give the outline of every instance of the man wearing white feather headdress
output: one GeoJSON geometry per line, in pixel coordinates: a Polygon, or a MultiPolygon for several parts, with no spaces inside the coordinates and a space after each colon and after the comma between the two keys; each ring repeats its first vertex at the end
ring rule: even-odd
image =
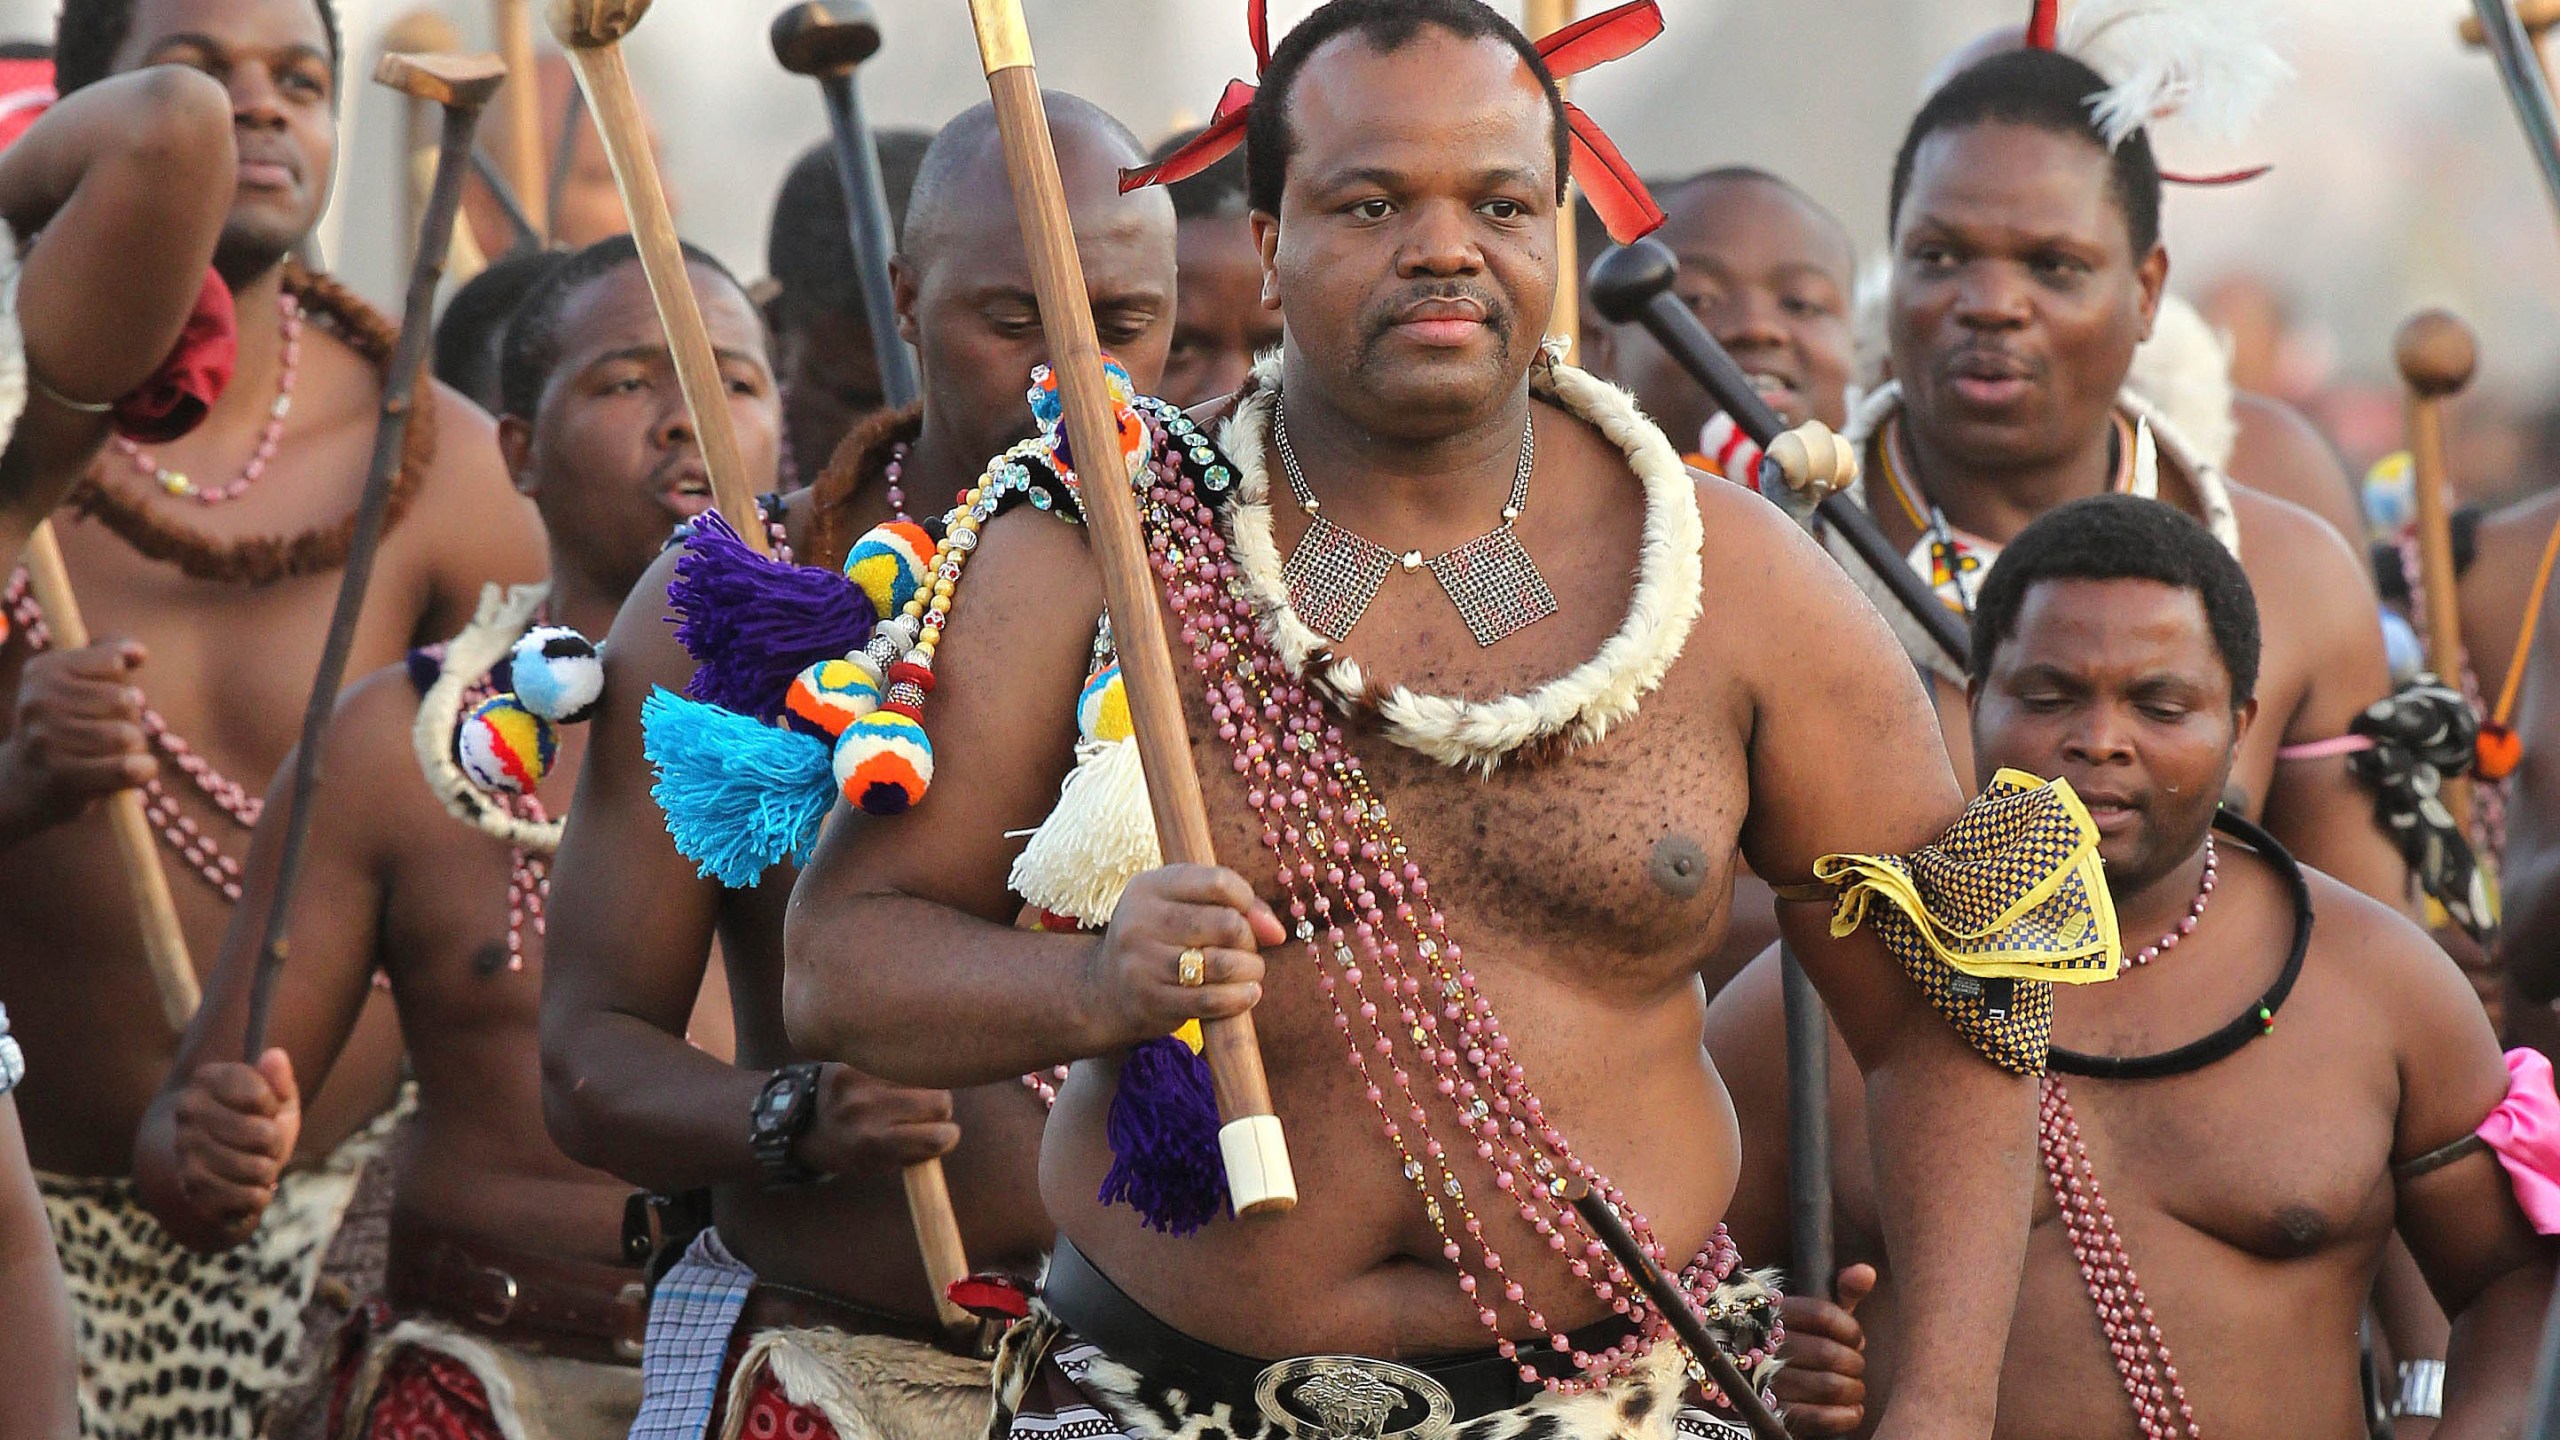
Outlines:
{"type": "MultiPolygon", "coordinates": [[[[1866,462],[1860,497],[1952,608],[1966,609],[2003,542],[2054,505],[2109,488],[2156,497],[2196,515],[2241,559],[2267,605],[2266,716],[2235,771],[2236,809],[2265,819],[2306,861],[2395,904],[2406,892],[2406,869],[2341,758],[2277,762],[2280,747],[2334,739],[2389,687],[2378,620],[2359,559],[2330,528],[2297,507],[2230,485],[2209,457],[2127,382],[2136,347],[2152,332],[2169,266],[2158,232],[2161,177],[2144,120],[2174,111],[2190,122],[2233,115],[2232,92],[2259,89],[2282,68],[2256,41],[2257,62],[2222,56],[2236,42],[2206,36],[2183,12],[2233,7],[2091,2],[2074,8],[2072,41],[2099,65],[2037,47],[2044,25],[2030,25],[2029,50],[1996,55],[1956,75],[1923,105],[1895,165],[1886,331],[1895,381],[1866,397],[1848,427],[1866,462]],[[2210,52],[2147,54],[2134,43],[2149,38],[2210,52]]],[[[1915,660],[1938,667],[1950,745],[1967,771],[1960,683],[1908,621],[1896,619],[1915,660]]]]}

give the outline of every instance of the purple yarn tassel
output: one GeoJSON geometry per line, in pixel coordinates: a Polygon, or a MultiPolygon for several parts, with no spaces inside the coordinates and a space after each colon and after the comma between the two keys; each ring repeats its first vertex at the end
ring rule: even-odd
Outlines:
{"type": "Polygon", "coordinates": [[[676,637],[699,665],[685,691],[694,699],[769,721],[779,715],[789,683],[808,665],[845,655],[868,641],[877,620],[868,596],[847,580],[824,569],[792,565],[759,554],[714,509],[695,518],[667,592],[670,606],[676,613],[676,637]]]}
{"type": "Polygon", "coordinates": [[[1218,1140],[1219,1121],[1208,1066],[1183,1041],[1168,1035],[1133,1046],[1124,1060],[1106,1124],[1107,1140],[1115,1159],[1098,1192],[1101,1203],[1128,1202],[1150,1227],[1179,1237],[1191,1234],[1230,1210],[1218,1140]]]}

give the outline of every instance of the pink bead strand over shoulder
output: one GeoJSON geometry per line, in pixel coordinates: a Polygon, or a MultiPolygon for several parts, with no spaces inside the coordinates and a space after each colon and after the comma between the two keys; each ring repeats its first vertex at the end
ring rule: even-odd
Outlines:
{"type": "MultiPolygon", "coordinates": [[[[1583,1393],[1626,1372],[1663,1330],[1640,1290],[1562,1197],[1570,1176],[1600,1189],[1657,1263],[1670,1258],[1625,1194],[1574,1153],[1545,1112],[1433,895],[1331,712],[1275,654],[1236,583],[1238,570],[1213,510],[1182,478],[1179,456],[1199,432],[1157,413],[1176,443],[1158,444],[1148,499],[1150,553],[1172,605],[1182,648],[1208,688],[1211,716],[1276,860],[1292,932],[1311,957],[1355,1072],[1465,1294],[1506,1359],[1522,1360],[1522,1380],[1565,1394],[1583,1393]],[[1638,1331],[1598,1354],[1576,1351],[1514,1276],[1452,1165],[1451,1144],[1492,1168],[1494,1188],[1566,1268],[1616,1313],[1636,1321],[1638,1331]],[[1525,1364],[1524,1346],[1570,1356],[1576,1374],[1552,1377],[1525,1364]],[[1532,1335],[1514,1342],[1506,1308],[1532,1335]]],[[[1712,1322],[1738,1318],[1717,1312],[1716,1291],[1740,1258],[1720,1226],[1680,1282],[1712,1322]]],[[[1775,1339],[1736,1358],[1749,1372],[1778,1344],[1775,1339]]]]}
{"type": "Polygon", "coordinates": [[[134,468],[166,495],[188,499],[209,507],[236,500],[262,478],[278,449],[290,409],[298,371],[303,321],[299,302],[289,289],[280,296],[282,343],[277,394],[270,408],[270,415],[252,455],[235,478],[217,487],[201,488],[184,473],[161,467],[156,457],[129,439],[117,435],[112,443],[134,468]]]}
{"type": "MultiPolygon", "coordinates": [[[[165,844],[230,903],[239,901],[242,892],[240,863],[181,809],[174,794],[157,778],[143,785],[146,816],[165,844]]],[[[158,711],[146,705],[140,721],[148,742],[163,762],[179,771],[204,798],[245,834],[254,829],[263,811],[263,798],[222,774],[170,729],[158,711]]],[[[11,628],[34,653],[50,649],[51,635],[22,568],[11,577],[5,596],[11,628]]]]}
{"type": "Polygon", "coordinates": [[[2039,1143],[2046,1174],[2063,1217],[2071,1248],[2095,1307],[2110,1352],[2144,1435],[2152,1440],[2201,1440],[2201,1432],[2178,1370],[2101,1191],[2062,1079],[2049,1075],[2042,1080],[2039,1143]]]}

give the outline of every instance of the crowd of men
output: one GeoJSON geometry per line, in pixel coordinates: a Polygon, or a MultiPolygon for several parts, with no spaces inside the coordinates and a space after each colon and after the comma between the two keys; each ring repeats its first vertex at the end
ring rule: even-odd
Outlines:
{"type": "Polygon", "coordinates": [[[1217,866],[1161,862],[1102,573],[1033,390],[1046,335],[995,109],[872,137],[895,222],[894,315],[868,314],[833,156],[811,151],[781,188],[763,283],[683,251],[772,559],[724,526],[659,308],[596,163],[559,187],[595,242],[508,250],[446,300],[291,880],[292,762],[380,417],[394,325],[309,264],[353,79],[331,0],[64,0],[44,112],[0,150],[0,545],[59,548],[95,639],[67,645],[23,569],[0,605],[0,1440],[738,1440],[1657,1440],[1750,1434],[1752,1405],[1714,1378],[1573,1198],[1603,1196],[1797,1436],[2519,1435],[2560,1247],[2560,1107],[2531,1022],[2560,984],[2560,639],[2535,640],[2559,514],[2539,503],[2484,523],[2462,617],[2488,695],[2519,655],[2503,862],[2507,929],[2439,904],[2443,776],[2412,761],[2356,492],[2316,431],[2230,380],[2169,287],[2163,172],[2145,127],[2104,118],[2121,81],[2032,23],[1953,61],[1876,170],[1890,232],[1858,238],[1783,176],[1735,165],[1652,183],[1681,298],[1785,424],[1838,432],[1861,462],[1849,496],[1967,634],[1955,658],[1649,332],[1582,313],[1577,361],[1545,338],[1558,312],[1560,229],[1587,263],[1611,238],[1565,188],[1577,134],[1540,49],[1480,0],[1327,0],[1263,55],[1240,153],[1199,168],[1200,131],[1149,143],[1085,99],[1042,97],[1092,320],[1154,449],[1137,476],[1217,866]],[[1296,1171],[1285,1217],[1229,1212],[1199,1028],[1250,1014],[1296,1171]],[[741,868],[674,821],[690,763],[738,794],[815,778],[824,827],[741,868]],[[182,1031],[165,1017],[110,814],[138,794],[202,988],[182,1031]],[[1788,967],[1828,1006],[1828,1096],[1789,1087],[1788,967]],[[713,650],[855,610],[861,625],[755,680],[713,650]],[[267,911],[292,886],[263,1052],[244,1059],[267,911]],[[926,1262],[945,1205],[976,1276],[944,1290],[926,1262]],[[1828,1117],[1829,1176],[1790,1173],[1804,1104],[1828,1117]],[[876,340],[911,348],[922,399],[888,407],[876,340]],[[1833,1274],[1785,1274],[1812,1227],[1837,1236],[1833,1274]],[[677,723],[736,728],[679,755],[677,723]]]}

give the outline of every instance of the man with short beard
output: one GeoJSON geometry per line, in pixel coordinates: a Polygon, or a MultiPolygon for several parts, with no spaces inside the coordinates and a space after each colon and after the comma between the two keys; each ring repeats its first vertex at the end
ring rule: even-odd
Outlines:
{"type": "MultiPolygon", "coordinates": [[[[794,894],[788,938],[794,1037],[910,1084],[984,1084],[1074,1061],[1043,1140],[1041,1191],[1061,1231],[1040,1304],[998,1357],[998,1433],[1348,1435],[1441,1422],[1456,1435],[1668,1436],[1724,1425],[1682,1405],[1686,1372],[1562,1198],[1573,1174],[1618,1200],[1753,1364],[1766,1304],[1716,1227],[1737,1162],[1720,1080],[1700,1050],[1700,967],[1716,946],[1733,861],[1794,885],[1829,851],[1910,849],[1942,833],[1960,805],[1922,699],[1884,630],[1837,571],[1760,498],[1692,473],[1624,395],[1544,356],[1538,333],[1554,307],[1567,123],[1552,77],[1518,29],[1476,0],[1333,0],[1274,49],[1246,128],[1254,229],[1285,340],[1223,422],[1223,446],[1174,411],[1150,409],[1168,448],[1142,480],[1186,679],[1184,698],[1219,866],[1149,867],[1149,831],[1055,833],[1059,815],[1128,754],[1096,563],[1079,531],[1030,504],[980,524],[976,506],[952,516],[965,573],[894,674],[928,676],[933,773],[902,819],[832,824],[794,894]],[[1188,1022],[1253,1013],[1299,1179],[1288,1215],[1230,1220],[1188,1022]]],[[[1834,938],[1827,903],[1790,903],[1783,919],[1878,1080],[1891,1229],[1921,1268],[1927,1350],[1885,1431],[1948,1437],[1985,1431],[2027,1202],[2027,1085],[1972,1056],[1867,933],[1834,938]]]]}
{"type": "MultiPolygon", "coordinates": [[[[2266,605],[2263,712],[2234,771],[2233,808],[2265,823],[2308,862],[2395,905],[2407,892],[2406,869],[2343,757],[2279,759],[2280,748],[2334,740],[2389,686],[2377,613],[2356,557],[2333,531],[2299,508],[2230,484],[2124,388],[2135,347],[2148,334],[2170,264],[2157,235],[2161,180],[2143,130],[2110,148],[2088,106],[2108,85],[2082,62],[2046,50],[1998,54],[1959,73],[1925,103],[1908,130],[1894,169],[1888,334],[1894,383],[1863,402],[1848,431],[1862,447],[1861,500],[1952,609],[1969,610],[2001,545],[2037,516],[2072,498],[2113,490],[2153,496],[2204,520],[2244,564],[2266,605]]],[[[1960,771],[1972,772],[1961,721],[1961,676],[1899,609],[1879,597],[1914,660],[1933,671],[1943,726],[1960,771]]]]}
{"type": "MultiPolygon", "coordinates": [[[[2413,1415],[2441,1409],[2440,1438],[2518,1434],[2552,1276],[2560,1159],[2548,1062],[2520,1050],[2505,1063],[2464,976],[2415,924],[2313,868],[2218,803],[2260,717],[2260,615],[2241,567],[2198,525],[2164,506],[2116,495],[2067,503],[2021,530],[1977,596],[1969,700],[1978,774],[2008,767],[2069,780],[2096,819],[2130,971],[2112,985],[2057,991],[2051,1071],[2043,1083],[2043,1180],[2003,1373],[1997,1440],[2268,1434],[2346,1440],[2366,1434],[2358,1365],[2360,1316],[2392,1236],[2402,1238],[2455,1327],[2439,1394],[2414,1397],[2413,1415]]],[[[1835,1044],[1831,1197],[1847,1313],[1793,1310],[1781,1387],[1796,1434],[1847,1435],[1906,1382],[1927,1322],[1909,1312],[1902,1251],[1878,1229],[1866,1087],[1835,1044]]],[[[1778,960],[1773,952],[1755,964],[1710,1007],[1707,1044],[1734,1084],[1747,1163],[1729,1222],[1746,1244],[1788,1250],[1788,1112],[1778,960]]]]}
{"type": "MultiPolygon", "coordinates": [[[[333,606],[369,457],[393,326],[340,287],[287,264],[321,213],[335,149],[340,56],[326,0],[70,0],[57,34],[57,75],[66,108],[114,74],[164,64],[199,69],[228,92],[236,164],[213,265],[235,298],[239,341],[233,379],[193,433],[164,445],[111,445],[57,516],[60,541],[98,643],[74,653],[54,650],[22,588],[11,590],[11,637],[0,659],[9,730],[0,757],[0,984],[41,1085],[19,1095],[30,1155],[40,1171],[82,1324],[84,1433],[244,1435],[296,1332],[294,1318],[353,1179],[347,1173],[298,1170],[245,1250],[218,1263],[190,1258],[135,1205],[127,1175],[135,1130],[174,1052],[99,799],[143,787],[191,952],[213,955],[235,913],[239,861],[259,808],[254,778],[272,774],[294,741],[333,606]]],[[[448,392],[424,391],[350,664],[367,671],[461,627],[484,580],[537,575],[540,544],[528,506],[507,487],[487,418],[448,392]]],[[[388,1004],[379,1004],[304,1128],[304,1160],[326,1156],[389,1100],[399,1055],[388,1004]]]]}

